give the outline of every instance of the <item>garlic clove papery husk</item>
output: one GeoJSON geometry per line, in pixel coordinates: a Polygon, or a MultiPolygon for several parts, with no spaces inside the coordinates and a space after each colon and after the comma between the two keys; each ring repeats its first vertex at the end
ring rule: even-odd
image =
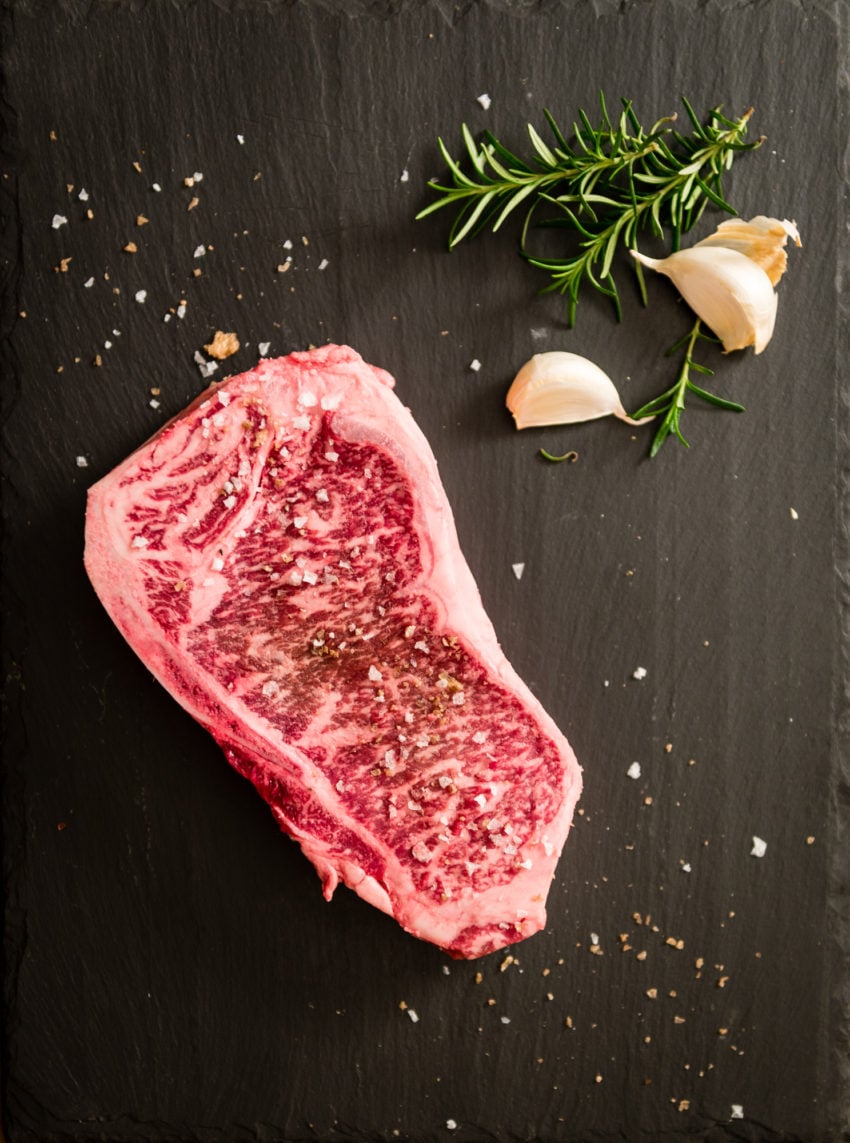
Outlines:
{"type": "Polygon", "coordinates": [[[695,244],[695,247],[720,246],[736,250],[751,259],[767,273],[772,285],[776,285],[784,273],[787,263],[787,255],[785,247],[790,237],[798,248],[802,245],[798,229],[795,222],[763,216],[757,216],[747,221],[735,218],[721,222],[713,234],[695,244]]]}
{"type": "Polygon", "coordinates": [[[632,250],[635,259],[671,279],[688,305],[720,340],[726,352],[753,346],[756,354],[761,353],[770,340],[774,328],[778,299],[768,274],[756,262],[740,251],[726,246],[698,244],[690,248],[678,251],[662,259],[654,259],[632,250]]]}
{"type": "Polygon", "coordinates": [[[615,386],[606,373],[587,358],[565,351],[551,351],[535,355],[519,370],[507,394],[506,404],[514,418],[517,429],[577,423],[613,415],[631,424],[641,424],[652,417],[636,421],[627,415],[615,386]]]}

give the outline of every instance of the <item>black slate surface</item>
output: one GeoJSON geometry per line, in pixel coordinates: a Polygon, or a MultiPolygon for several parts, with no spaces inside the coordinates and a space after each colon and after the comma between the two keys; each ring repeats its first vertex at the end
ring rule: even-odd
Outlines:
{"type": "Polygon", "coordinates": [[[3,1123],[7,1140],[205,1141],[340,1140],[836,1140],[848,1137],[847,892],[847,336],[838,323],[845,223],[847,7],[842,3],[448,3],[30,2],[3,5],[4,405],[4,938],[3,1123]],[[548,929],[511,951],[473,963],[452,962],[343,890],[327,905],[313,871],[258,798],[125,647],[88,586],[81,561],[85,489],[205,386],[192,357],[217,329],[236,330],[243,344],[230,371],[252,366],[264,341],[272,355],[335,339],[389,370],[436,451],[465,550],[507,654],[569,736],[585,768],[585,796],[551,891],[548,929]],[[565,329],[564,306],[516,256],[512,232],[445,252],[447,217],[414,224],[428,178],[441,172],[436,135],[459,154],[461,121],[523,147],[524,125],[548,106],[566,125],[599,91],[632,98],[647,122],[680,108],[678,95],[737,114],[754,104],[752,131],[769,140],[737,164],[725,185],[740,213],[795,217],[804,238],[782,283],[776,336],[763,356],[714,357],[717,388],[749,406],[742,417],[693,408],[683,422],[692,449],[670,444],[649,463],[646,432],[610,422],[516,434],[502,404],[517,367],[539,349],[572,348],[603,365],[633,407],[673,379],[662,351],[686,329],[681,303],[658,279],[645,312],[627,285],[622,326],[599,299],[584,297],[574,332],[565,329]],[[577,450],[578,462],[551,467],[537,457],[537,447],[577,450]],[[768,842],[764,858],[750,856],[754,834],[768,842]]]}

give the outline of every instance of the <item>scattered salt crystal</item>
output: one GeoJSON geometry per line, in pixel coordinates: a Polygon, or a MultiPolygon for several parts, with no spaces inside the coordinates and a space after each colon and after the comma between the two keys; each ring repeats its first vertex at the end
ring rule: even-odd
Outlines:
{"type": "Polygon", "coordinates": [[[211,566],[213,571],[219,571],[223,570],[224,566],[224,560],[220,557],[215,557],[212,562],[211,566]]]}
{"type": "Polygon", "coordinates": [[[218,367],[218,362],[214,361],[207,362],[205,361],[198,362],[198,368],[202,377],[207,378],[217,371],[218,367]]]}
{"type": "Polygon", "coordinates": [[[448,776],[444,775],[439,777],[438,783],[443,790],[451,785],[452,785],[452,779],[448,776]]]}
{"type": "Polygon", "coordinates": [[[261,356],[265,356],[268,354],[270,347],[270,342],[266,341],[267,342],[260,342],[258,346],[258,351],[261,356]]]}
{"type": "Polygon", "coordinates": [[[483,731],[476,731],[472,737],[472,741],[478,744],[483,744],[487,739],[487,733],[483,731]]]}
{"type": "Polygon", "coordinates": [[[148,545],[148,540],[144,536],[138,535],[132,541],[131,546],[136,549],[145,549],[148,545]]]}
{"type": "Polygon", "coordinates": [[[308,516],[297,516],[293,518],[293,522],[294,526],[298,529],[304,528],[308,520],[308,516]]]}
{"type": "Polygon", "coordinates": [[[232,509],[236,504],[236,497],[232,495],[225,498],[223,502],[224,507],[228,509],[232,509]]]}
{"type": "Polygon", "coordinates": [[[85,202],[89,200],[89,194],[85,188],[81,188],[78,197],[79,201],[85,202]]]}
{"type": "Polygon", "coordinates": [[[195,183],[197,183],[203,180],[204,176],[202,172],[195,171],[193,175],[193,179],[195,183]]]}
{"type": "Polygon", "coordinates": [[[406,1009],[408,1016],[413,1023],[419,1022],[419,1017],[415,1010],[411,1008],[406,1009]]]}
{"type": "Polygon", "coordinates": [[[462,691],[458,691],[453,694],[452,699],[452,703],[457,706],[464,705],[465,701],[465,697],[462,691]]]}
{"type": "Polygon", "coordinates": [[[182,320],[185,316],[186,311],[187,307],[185,303],[181,302],[178,306],[176,312],[177,317],[182,320]]]}
{"type": "Polygon", "coordinates": [[[240,145],[244,145],[245,139],[244,140],[244,135],[240,134],[237,134],[236,137],[237,141],[240,145]]]}
{"type": "Polygon", "coordinates": [[[148,402],[149,406],[153,409],[157,409],[160,407],[160,403],[157,399],[153,398],[148,402]]]}
{"type": "Polygon", "coordinates": [[[797,520],[799,517],[798,513],[792,506],[789,510],[790,514],[792,520],[797,520]]]}
{"type": "Polygon", "coordinates": [[[83,468],[88,467],[88,460],[84,455],[76,456],[76,463],[77,467],[83,468]]]}
{"type": "Polygon", "coordinates": [[[294,428],[302,430],[309,430],[311,423],[309,416],[305,415],[301,415],[294,418],[292,423],[294,428]]]}
{"type": "Polygon", "coordinates": [[[752,840],[753,844],[749,855],[759,858],[763,857],[766,851],[767,845],[766,841],[757,836],[753,836],[752,840]]]}
{"type": "Polygon", "coordinates": [[[293,244],[291,240],[287,239],[283,243],[282,245],[284,249],[289,250],[293,249],[293,244]]]}
{"type": "Polygon", "coordinates": [[[731,1109],[730,1118],[735,1119],[743,1119],[744,1113],[743,1105],[737,1104],[732,1104],[731,1109]]]}
{"type": "Polygon", "coordinates": [[[431,858],[431,852],[423,842],[417,842],[411,849],[411,853],[415,860],[426,864],[431,858]]]}
{"type": "Polygon", "coordinates": [[[481,367],[481,362],[476,358],[471,361],[469,367],[470,371],[476,372],[480,371],[481,367]]]}
{"type": "Polygon", "coordinates": [[[329,502],[329,494],[325,488],[319,488],[316,493],[316,500],[320,502],[325,503],[329,502]]]}
{"type": "Polygon", "coordinates": [[[473,799],[476,803],[483,807],[486,803],[486,796],[483,794],[479,794],[473,799]]]}
{"type": "Polygon", "coordinates": [[[381,673],[374,665],[370,665],[368,672],[368,677],[370,681],[376,682],[381,681],[382,677],[381,673]]]}
{"type": "Polygon", "coordinates": [[[481,106],[485,110],[489,109],[491,102],[491,98],[487,93],[483,93],[477,97],[477,101],[481,106]]]}
{"type": "Polygon", "coordinates": [[[312,585],[316,584],[318,582],[318,578],[315,572],[305,571],[302,576],[303,582],[312,585]]]}
{"type": "Polygon", "coordinates": [[[645,667],[639,666],[632,672],[632,677],[637,680],[643,680],[647,675],[647,671],[645,667]]]}
{"type": "Polygon", "coordinates": [[[599,945],[599,935],[595,932],[590,932],[590,938],[592,945],[599,945]]]}
{"type": "Polygon", "coordinates": [[[449,1130],[456,1130],[458,1125],[456,1121],[452,1118],[446,1119],[446,1128],[449,1130]]]}
{"type": "Polygon", "coordinates": [[[323,258],[319,264],[317,268],[321,271],[325,270],[329,263],[327,258],[323,258]]]}
{"type": "Polygon", "coordinates": [[[201,244],[196,247],[193,253],[193,258],[200,258],[206,254],[206,249],[205,245],[201,244]]]}
{"type": "Polygon", "coordinates": [[[62,226],[67,224],[68,219],[64,216],[59,214],[55,214],[52,220],[52,224],[51,224],[54,229],[58,229],[62,226]]]}
{"type": "Polygon", "coordinates": [[[154,182],[151,187],[152,190],[157,193],[160,193],[162,188],[158,183],[154,182]]]}
{"type": "Polygon", "coordinates": [[[692,866],[687,861],[681,865],[681,870],[686,873],[690,873],[692,870],[692,866]]]}
{"type": "Polygon", "coordinates": [[[228,406],[231,400],[231,394],[224,390],[220,390],[218,394],[218,400],[221,406],[226,407],[228,406]]]}
{"type": "Polygon", "coordinates": [[[515,576],[517,580],[521,579],[524,572],[525,563],[523,562],[512,564],[512,569],[515,576]]]}
{"type": "Polygon", "coordinates": [[[634,761],[629,767],[626,774],[632,779],[638,779],[641,775],[641,767],[638,761],[634,761]]]}
{"type": "Polygon", "coordinates": [[[163,317],[163,322],[166,323],[170,322],[172,318],[172,314],[168,311],[163,317]]]}
{"type": "Polygon", "coordinates": [[[267,697],[271,697],[275,695],[279,692],[279,685],[275,680],[270,679],[262,686],[262,694],[267,697]]]}
{"type": "Polygon", "coordinates": [[[404,637],[408,639],[412,638],[416,630],[415,625],[408,625],[404,631],[404,637]]]}
{"type": "Polygon", "coordinates": [[[317,403],[317,398],[315,394],[309,391],[304,392],[299,394],[298,399],[297,397],[298,404],[304,407],[314,407],[317,403]]]}
{"type": "Polygon", "coordinates": [[[406,167],[401,173],[399,179],[400,182],[405,183],[409,181],[409,172],[406,167]]]}
{"type": "Polygon", "coordinates": [[[340,455],[331,449],[324,454],[326,460],[332,463],[338,461],[340,455]]]}
{"type": "Polygon", "coordinates": [[[502,1016],[501,1015],[500,1020],[502,1024],[506,1025],[511,1023],[511,1018],[507,1016],[502,1016]]]}
{"type": "Polygon", "coordinates": [[[95,281],[94,277],[90,277],[84,284],[84,288],[89,288],[93,287],[95,281]]]}

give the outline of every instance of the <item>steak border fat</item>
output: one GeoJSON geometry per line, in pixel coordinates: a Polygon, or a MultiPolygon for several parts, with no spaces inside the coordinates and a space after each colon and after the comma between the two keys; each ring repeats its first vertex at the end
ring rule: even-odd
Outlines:
{"type": "Polygon", "coordinates": [[[88,574],[106,609],[133,649],[178,702],[216,738],[230,763],[254,785],[318,871],[328,900],[340,881],[416,935],[459,957],[478,957],[529,936],[545,925],[545,900],[581,788],[580,769],[565,738],[505,659],[459,546],[452,516],[428,442],[393,392],[394,379],[347,347],[329,346],[262,363],[211,388],[89,491],[85,559],[88,574]]]}

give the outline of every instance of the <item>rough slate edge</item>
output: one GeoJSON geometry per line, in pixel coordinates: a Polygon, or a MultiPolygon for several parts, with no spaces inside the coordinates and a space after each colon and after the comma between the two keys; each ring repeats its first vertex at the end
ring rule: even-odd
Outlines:
{"type": "MultiPolygon", "coordinates": [[[[837,681],[840,691],[836,700],[842,734],[838,742],[837,767],[843,767],[846,761],[845,751],[846,746],[847,702],[846,694],[847,668],[846,659],[843,659],[841,672],[837,681]]],[[[835,856],[836,864],[836,879],[835,894],[837,923],[846,925],[846,918],[842,911],[843,902],[842,893],[845,886],[841,861],[841,848],[836,848],[835,856]]],[[[839,530],[836,555],[839,569],[843,570],[846,566],[847,549],[846,528],[846,514],[848,507],[846,500],[842,502],[842,526],[839,530]]],[[[836,784],[836,808],[837,827],[842,824],[841,814],[846,807],[846,784],[843,779],[847,776],[838,772],[836,784]]],[[[839,368],[836,376],[842,376],[844,363],[847,359],[846,352],[850,347],[843,343],[847,341],[847,327],[842,327],[842,342],[839,346],[839,368]]],[[[846,421],[846,406],[842,404],[839,407],[844,416],[838,427],[842,445],[846,444],[848,429],[846,421]]],[[[368,4],[357,8],[374,15],[384,11],[384,5],[368,4]]],[[[847,631],[847,604],[846,595],[842,594],[842,622],[843,630],[847,631]]],[[[179,1138],[172,1134],[173,1128],[163,1127],[163,1138],[179,1138]]],[[[402,5],[394,7],[390,5],[385,7],[387,14],[401,9],[402,5]]],[[[846,1006],[846,994],[838,997],[839,1003],[838,1007],[846,1006]]],[[[504,4],[498,4],[492,6],[507,10],[515,6],[504,4]]],[[[536,10],[543,5],[522,5],[529,10],[536,10]]],[[[846,1076],[847,1064],[843,1056],[838,1056],[844,1065],[842,1069],[846,1076]]],[[[842,298],[843,307],[842,312],[846,312],[846,298],[842,298]]],[[[14,790],[5,789],[4,794],[14,794],[14,790]]],[[[132,1131],[134,1125],[128,1121],[127,1128],[132,1131]]],[[[841,8],[842,15],[846,17],[846,11],[841,8]]],[[[747,1137],[743,1129],[740,1137],[747,1137]]],[[[838,124],[839,129],[847,123],[838,124]]],[[[334,7],[325,3],[324,7],[334,7]]],[[[842,650],[846,657],[846,647],[842,650]]],[[[845,47],[847,41],[845,28],[845,47]]],[[[718,4],[718,10],[724,7],[718,4]]],[[[735,7],[727,4],[726,8],[735,7]]],[[[830,11],[836,11],[830,6],[830,11]]],[[[467,9],[472,5],[466,4],[467,9]]],[[[843,453],[846,457],[846,448],[843,453]]],[[[116,1129],[120,1126],[117,1122],[116,1129]]],[[[4,353],[4,365],[6,361],[4,353]]]]}
{"type": "Polygon", "coordinates": [[[835,557],[836,561],[837,605],[840,637],[836,646],[840,661],[835,671],[834,758],[835,792],[832,829],[836,840],[831,890],[832,918],[837,961],[835,1047],[837,1086],[835,1123],[842,1123],[846,1135],[850,1133],[850,372],[850,240],[850,55],[850,5],[839,3],[836,14],[841,58],[846,62],[838,77],[838,121],[836,125],[836,154],[840,165],[838,185],[837,296],[836,426],[839,462],[835,557]]]}

